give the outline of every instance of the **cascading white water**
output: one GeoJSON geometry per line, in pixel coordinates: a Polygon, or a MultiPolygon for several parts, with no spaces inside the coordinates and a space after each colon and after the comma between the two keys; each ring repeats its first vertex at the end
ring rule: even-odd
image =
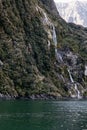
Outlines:
{"type": "Polygon", "coordinates": [[[55,45],[55,54],[58,61],[63,62],[63,61],[61,54],[58,52],[57,47],[57,38],[55,28],[54,24],[53,27],[53,41],[55,45]]]}
{"type": "MultiPolygon", "coordinates": [[[[43,22],[44,26],[45,24],[50,26],[51,28],[52,26],[52,37],[55,47],[55,55],[58,61],[63,62],[63,60],[61,55],[58,51],[57,48],[57,37],[55,28],[54,24],[53,24],[50,22],[48,17],[46,13],[42,10],[44,17],[43,22]]],[[[50,41],[48,39],[48,49],[50,49],[50,45],[51,45],[50,41]]],[[[40,10],[41,10],[41,9],[40,8],[40,10]]]]}
{"type": "Polygon", "coordinates": [[[76,83],[75,84],[75,88],[77,95],[78,99],[81,99],[82,98],[79,90],[78,91],[78,87],[76,83]]]}
{"type": "MultiPolygon", "coordinates": [[[[58,61],[63,62],[62,56],[61,55],[57,50],[57,39],[56,32],[54,24],[52,24],[49,20],[48,16],[47,15],[44,11],[42,11],[44,16],[43,23],[43,24],[50,25],[52,28],[52,36],[55,47],[55,54],[58,61]]],[[[51,45],[50,41],[48,39],[48,49],[50,49],[50,45],[51,45]]]]}
{"type": "Polygon", "coordinates": [[[63,62],[63,59],[60,53],[57,52],[57,58],[61,59],[60,60],[60,62],[63,62]]]}
{"type": "MultiPolygon", "coordinates": [[[[44,25],[50,25],[48,26],[52,27],[52,37],[55,47],[55,55],[57,59],[59,62],[63,62],[63,60],[61,54],[58,52],[57,47],[57,37],[55,28],[54,24],[50,22],[49,18],[45,12],[40,8],[40,9],[43,13],[44,17],[43,22],[44,25]]],[[[51,44],[49,40],[48,41],[48,49],[50,49],[50,44],[51,44]]]]}
{"type": "Polygon", "coordinates": [[[55,28],[54,24],[53,26],[53,41],[55,45],[55,50],[57,47],[57,38],[55,28]]]}
{"type": "Polygon", "coordinates": [[[71,74],[70,70],[68,69],[69,76],[72,83],[74,83],[74,81],[71,74]]]}
{"type": "Polygon", "coordinates": [[[50,49],[51,42],[48,40],[48,49],[50,49]]]}
{"type": "Polygon", "coordinates": [[[36,6],[36,11],[40,11],[39,12],[43,14],[41,15],[43,15],[41,19],[42,19],[42,23],[45,25],[50,25],[50,23],[51,25],[50,20],[46,12],[45,11],[45,10],[38,6],[36,6]]]}
{"type": "MultiPolygon", "coordinates": [[[[52,24],[49,18],[47,15],[44,11],[40,9],[43,12],[44,18],[43,18],[43,23],[44,25],[49,25],[52,28],[52,33],[51,34],[52,34],[52,38],[54,43],[54,46],[55,46],[55,56],[56,56],[56,58],[60,63],[63,63],[63,59],[61,53],[58,51],[58,49],[57,49],[57,35],[56,35],[56,30],[55,30],[55,27],[54,24],[52,24]]],[[[81,98],[80,91],[78,90],[78,87],[77,84],[75,83],[70,71],[68,68],[68,73],[69,73],[70,80],[72,84],[74,84],[74,88],[76,92],[76,96],[75,95],[72,95],[72,97],[78,97],[78,98],[81,98]]],[[[48,49],[50,49],[50,45],[51,45],[50,41],[48,40],[48,49]]],[[[87,71],[85,71],[85,74],[87,71]]],[[[48,30],[46,30],[48,32],[48,30]]],[[[87,70],[87,69],[86,69],[87,70]]]]}
{"type": "Polygon", "coordinates": [[[0,66],[3,66],[3,63],[0,59],[0,66]]]}
{"type": "MultiPolygon", "coordinates": [[[[71,83],[75,84],[74,85],[75,90],[77,95],[75,96],[79,99],[81,99],[82,98],[79,90],[78,91],[78,87],[73,78],[69,69],[68,70],[68,71],[71,83]]],[[[74,96],[72,95],[72,97],[76,97],[74,96]]]]}
{"type": "Polygon", "coordinates": [[[87,76],[87,64],[85,67],[85,76],[87,76]]]}
{"type": "Polygon", "coordinates": [[[49,22],[47,15],[44,11],[43,13],[44,17],[44,21],[43,22],[44,24],[48,24],[49,22]]]}

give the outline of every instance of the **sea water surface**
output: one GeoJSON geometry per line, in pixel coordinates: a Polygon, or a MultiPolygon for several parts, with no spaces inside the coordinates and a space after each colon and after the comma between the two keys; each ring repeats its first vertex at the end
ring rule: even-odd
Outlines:
{"type": "Polygon", "coordinates": [[[87,130],[87,101],[26,101],[20,100],[22,101],[0,101],[0,130],[87,130]]]}

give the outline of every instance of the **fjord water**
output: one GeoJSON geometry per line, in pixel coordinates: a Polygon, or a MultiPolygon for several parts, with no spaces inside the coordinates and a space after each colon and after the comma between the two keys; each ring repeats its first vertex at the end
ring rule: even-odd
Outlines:
{"type": "Polygon", "coordinates": [[[87,130],[87,101],[0,101],[0,130],[87,130]]]}

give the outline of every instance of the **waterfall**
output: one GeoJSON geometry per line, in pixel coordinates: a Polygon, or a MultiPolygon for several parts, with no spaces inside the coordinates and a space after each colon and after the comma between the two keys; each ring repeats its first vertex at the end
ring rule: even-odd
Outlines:
{"type": "Polygon", "coordinates": [[[55,28],[54,24],[53,26],[53,41],[55,45],[55,50],[57,47],[57,38],[55,28]]]}
{"type": "Polygon", "coordinates": [[[0,59],[0,66],[3,66],[3,63],[0,59]]]}
{"type": "MultiPolygon", "coordinates": [[[[55,49],[55,55],[58,61],[63,62],[63,60],[61,54],[58,52],[57,47],[57,37],[55,28],[54,24],[52,24],[49,20],[49,18],[48,18],[46,13],[43,11],[44,18],[43,23],[45,24],[49,24],[50,26],[51,28],[52,26],[52,38],[54,43],[55,49]]],[[[50,45],[51,45],[50,41],[48,39],[48,49],[50,49],[50,45]]]]}
{"type": "Polygon", "coordinates": [[[60,53],[58,51],[56,52],[56,56],[58,60],[58,61],[63,62],[63,59],[60,53]]]}
{"type": "Polygon", "coordinates": [[[44,17],[44,23],[48,23],[48,21],[49,21],[46,13],[44,12],[43,11],[44,17]]]}
{"type": "Polygon", "coordinates": [[[55,54],[58,61],[63,62],[63,61],[61,54],[58,52],[57,47],[57,38],[55,28],[54,24],[53,27],[53,41],[55,45],[55,54]]]}
{"type": "Polygon", "coordinates": [[[87,76],[87,66],[85,66],[85,76],[87,76]]]}
{"type": "Polygon", "coordinates": [[[78,87],[76,83],[75,84],[75,88],[77,95],[78,99],[81,99],[82,98],[79,90],[78,91],[78,87]]]}
{"type": "Polygon", "coordinates": [[[74,81],[71,74],[70,70],[68,69],[69,76],[72,83],[74,83],[74,81]]]}
{"type": "MultiPolygon", "coordinates": [[[[44,18],[43,22],[44,26],[46,23],[46,25],[50,25],[51,28],[52,26],[52,37],[55,48],[55,54],[56,58],[59,62],[63,62],[63,60],[61,54],[58,52],[57,47],[57,37],[55,28],[54,24],[50,22],[48,17],[46,13],[43,11],[44,18]]],[[[49,40],[48,41],[48,49],[50,49],[50,44],[51,44],[49,40]]]]}
{"type": "MultiPolygon", "coordinates": [[[[73,78],[69,69],[68,70],[68,71],[71,82],[72,83],[74,84],[74,88],[77,95],[75,96],[79,99],[81,99],[82,98],[79,90],[78,91],[78,87],[73,78]]],[[[74,97],[73,94],[72,97],[74,97]]]]}
{"type": "Polygon", "coordinates": [[[51,45],[50,41],[48,39],[48,49],[50,49],[50,45],[51,45]]]}
{"type": "Polygon", "coordinates": [[[57,38],[56,34],[55,27],[56,26],[52,25],[53,27],[53,31],[52,29],[53,33],[53,40],[55,47],[55,53],[57,56],[57,38]]]}
{"type": "Polygon", "coordinates": [[[49,18],[46,13],[44,9],[43,9],[37,5],[36,7],[36,11],[39,11],[43,16],[42,17],[42,21],[44,25],[46,25],[50,23],[49,18]]]}

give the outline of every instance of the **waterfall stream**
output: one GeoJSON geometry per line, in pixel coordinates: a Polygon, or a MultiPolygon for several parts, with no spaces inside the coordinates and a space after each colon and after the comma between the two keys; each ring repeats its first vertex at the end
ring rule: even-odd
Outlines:
{"type": "MultiPolygon", "coordinates": [[[[74,85],[74,88],[76,92],[77,95],[75,96],[79,99],[83,98],[81,96],[81,94],[78,88],[78,87],[73,78],[69,69],[68,70],[68,71],[71,83],[75,84],[74,85]]],[[[73,96],[72,95],[72,97],[73,97],[73,96]]]]}
{"type": "MultiPolygon", "coordinates": [[[[55,47],[55,53],[57,60],[63,63],[63,59],[61,54],[58,52],[57,45],[57,38],[55,28],[54,24],[53,27],[53,40],[55,47]]],[[[73,95],[71,95],[72,97],[78,97],[76,98],[81,99],[81,95],[77,85],[74,80],[69,69],[68,70],[68,71],[71,83],[74,84],[74,87],[76,94],[75,96],[73,95]]]]}
{"type": "Polygon", "coordinates": [[[54,24],[53,26],[53,41],[55,45],[55,50],[57,47],[57,38],[55,28],[54,24]]]}
{"type": "Polygon", "coordinates": [[[43,11],[44,19],[43,23],[45,24],[48,24],[49,22],[49,20],[46,13],[44,12],[43,11]]]}
{"type": "Polygon", "coordinates": [[[75,89],[77,94],[77,98],[80,99],[82,98],[79,90],[78,91],[78,87],[76,83],[75,84],[75,89]]]}
{"type": "Polygon", "coordinates": [[[87,76],[87,64],[85,67],[85,76],[87,76]]]}
{"type": "Polygon", "coordinates": [[[68,69],[69,76],[72,83],[74,83],[74,81],[71,74],[70,70],[68,69]]]}
{"type": "Polygon", "coordinates": [[[53,27],[53,41],[55,45],[55,54],[58,61],[63,62],[63,61],[61,54],[58,52],[57,47],[57,38],[55,28],[54,24],[53,27]]]}

